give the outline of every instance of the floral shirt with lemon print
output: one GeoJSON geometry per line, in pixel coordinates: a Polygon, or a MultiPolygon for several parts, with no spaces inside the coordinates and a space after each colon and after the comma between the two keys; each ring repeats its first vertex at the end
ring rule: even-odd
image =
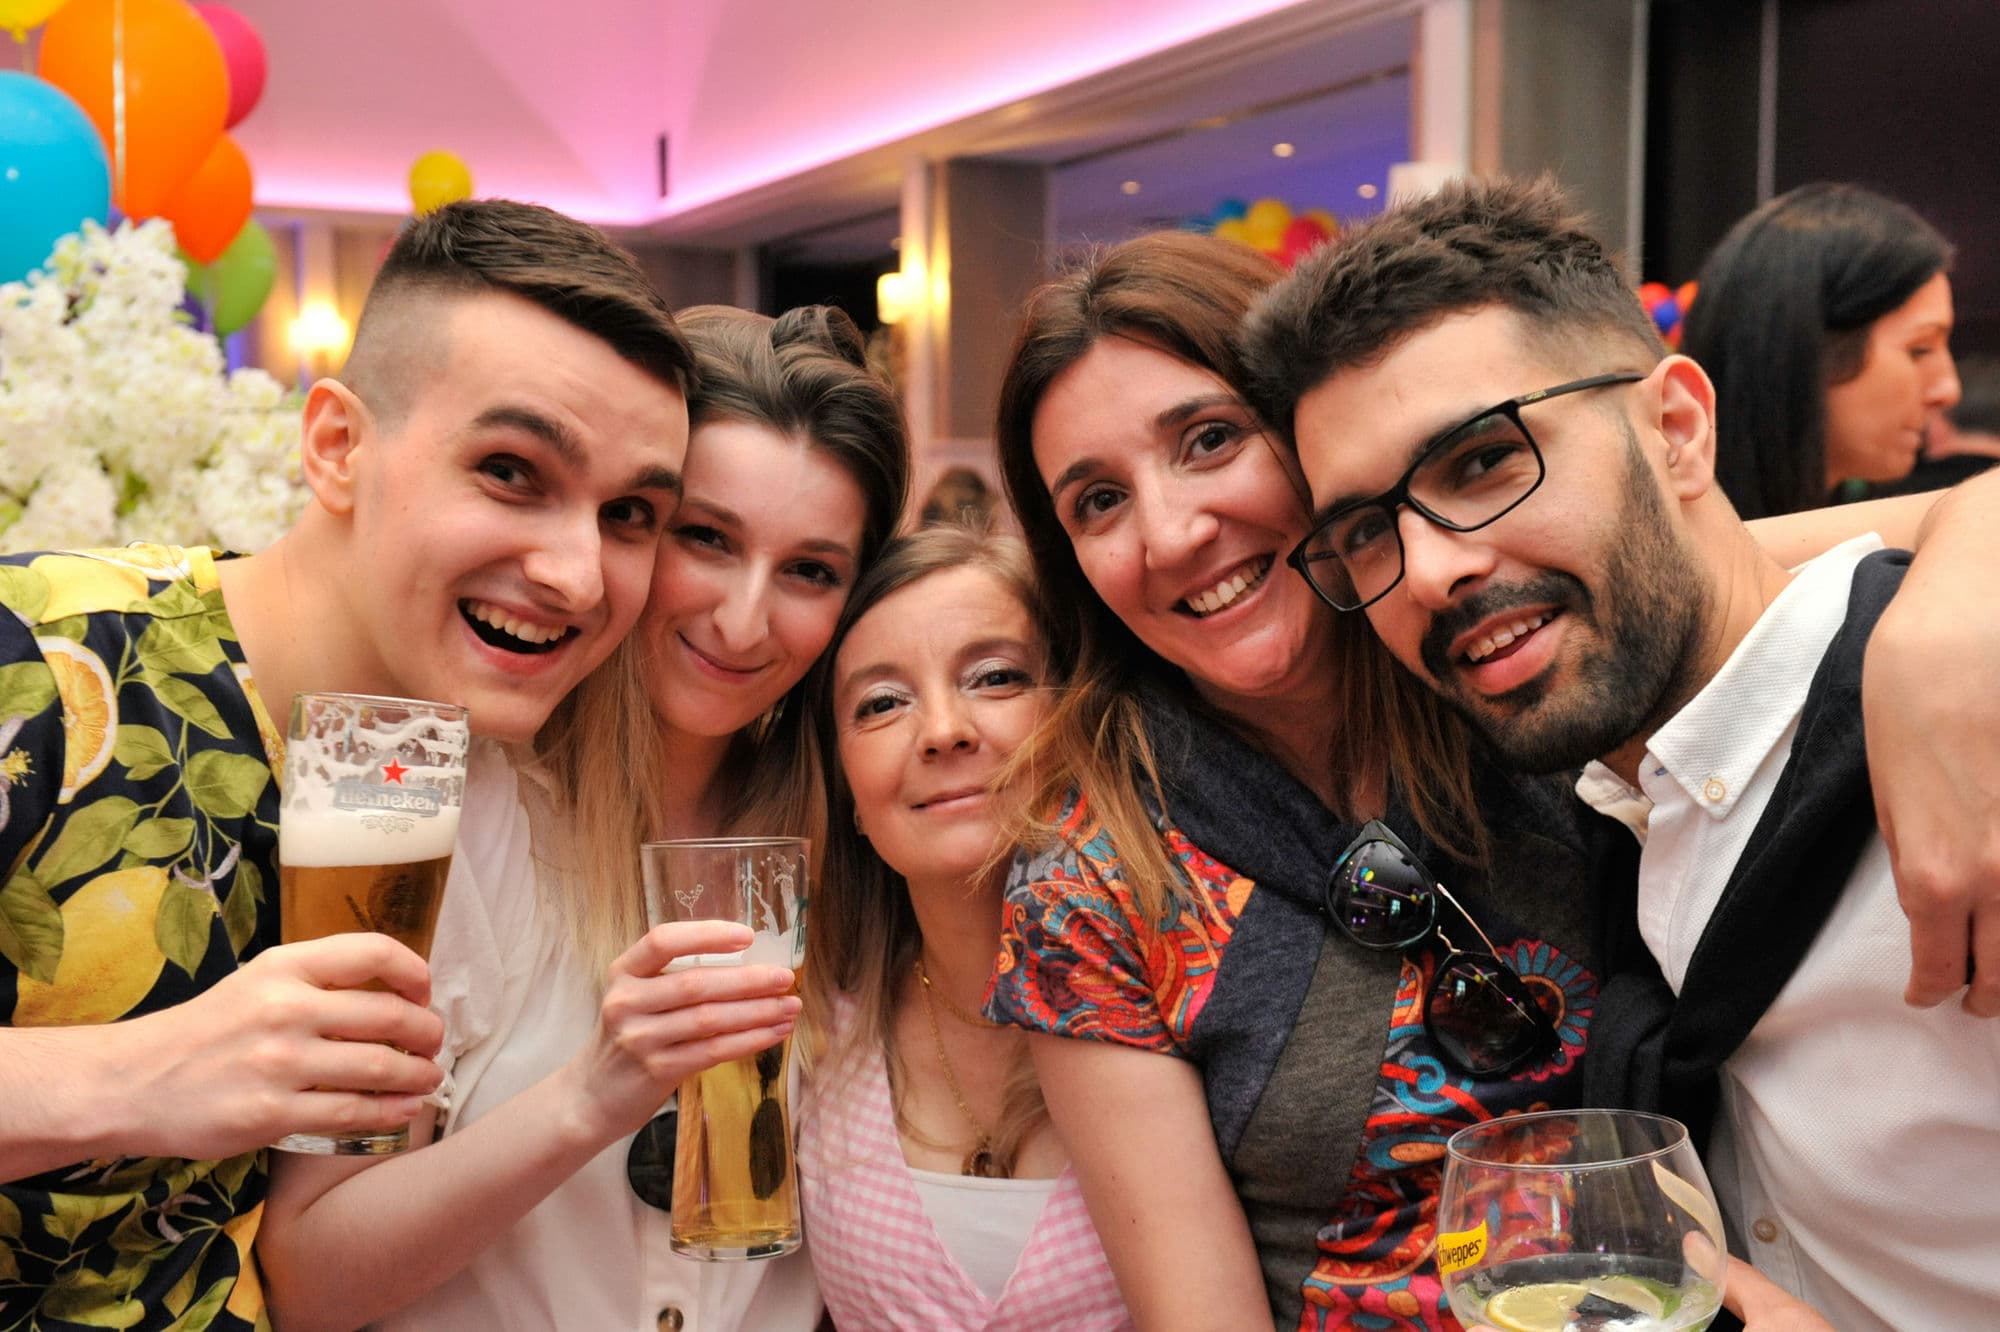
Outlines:
{"type": "MultiPolygon", "coordinates": [[[[0,886],[0,1021],[18,1027],[98,1024],[154,1012],[193,998],[277,940],[277,779],[282,744],[255,692],[219,588],[215,555],[206,550],[136,545],[125,549],[0,557],[0,886]]],[[[246,1329],[269,1326],[250,1250],[268,1183],[261,1152],[218,1161],[147,1158],[99,1158],[0,1185],[0,1330],[86,1327],[246,1329]]]]}

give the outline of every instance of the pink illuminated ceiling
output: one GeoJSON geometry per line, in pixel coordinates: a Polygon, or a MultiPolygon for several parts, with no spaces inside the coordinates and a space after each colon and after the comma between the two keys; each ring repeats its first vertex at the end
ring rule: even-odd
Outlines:
{"type": "Polygon", "coordinates": [[[404,178],[409,162],[428,148],[449,148],[470,162],[480,192],[540,200],[599,222],[673,228],[673,219],[781,179],[1046,91],[1289,6],[1288,0],[669,0],[230,0],[264,33],[270,74],[262,106],[236,132],[256,171],[258,206],[395,213],[407,210],[404,178]],[[655,142],[662,131],[671,138],[671,193],[658,196],[655,142]]]}

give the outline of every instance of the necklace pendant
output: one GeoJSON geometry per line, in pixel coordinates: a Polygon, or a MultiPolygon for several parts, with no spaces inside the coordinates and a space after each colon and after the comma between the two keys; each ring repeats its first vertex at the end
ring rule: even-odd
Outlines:
{"type": "Polygon", "coordinates": [[[988,1144],[982,1140],[963,1160],[961,1172],[963,1176],[982,1178],[998,1178],[998,1173],[994,1156],[988,1144]]]}

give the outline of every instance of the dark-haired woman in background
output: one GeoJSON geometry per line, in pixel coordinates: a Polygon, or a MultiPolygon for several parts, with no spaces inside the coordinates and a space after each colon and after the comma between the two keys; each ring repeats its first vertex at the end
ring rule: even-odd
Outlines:
{"type": "Polygon", "coordinates": [[[888,540],[906,501],[908,455],[899,411],[887,384],[863,368],[861,337],[843,313],[816,306],[774,319],[724,307],[699,307],[677,316],[698,361],[682,499],[661,540],[649,601],[631,637],[558,709],[525,758],[475,747],[472,784],[432,961],[433,1001],[448,1023],[443,1062],[457,1086],[448,1112],[411,1127],[415,1150],[381,1163],[279,1156],[261,1249],[275,1323],[286,1328],[480,1329],[575,1329],[579,1332],[810,1332],[821,1310],[807,1254],[745,1264],[695,1262],[670,1252],[664,1194],[644,1150],[672,1148],[671,1137],[646,1128],[684,1075],[768,1047],[789,1031],[798,1007],[788,969],[750,966],[661,973],[674,956],[742,947],[748,931],[713,921],[646,926],[636,849],[643,840],[736,833],[823,835],[824,788],[802,681],[824,650],[854,582],[888,540]]]}
{"type": "Polygon", "coordinates": [[[1958,400],[1959,385],[1948,343],[1954,319],[1948,270],[1953,248],[1910,208],[1854,184],[1814,183],[1777,197],[1737,222],[1703,264],[1681,349],[1703,366],[1717,386],[1717,476],[1742,518],[1753,519],[1821,507],[1845,482],[1891,482],[1908,474],[1920,454],[1926,425],[1958,400]]]}

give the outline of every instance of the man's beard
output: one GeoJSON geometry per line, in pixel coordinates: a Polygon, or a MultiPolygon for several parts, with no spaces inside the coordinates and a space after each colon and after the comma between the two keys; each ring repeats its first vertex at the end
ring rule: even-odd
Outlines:
{"type": "Polygon", "coordinates": [[[1535,774],[1573,769],[1651,731],[1686,702],[1710,599],[1702,567],[1669,524],[1665,503],[1629,425],[1625,426],[1628,486],[1617,529],[1621,535],[1604,562],[1600,583],[1606,606],[1575,576],[1550,570],[1524,583],[1489,588],[1434,618],[1419,648],[1434,688],[1482,734],[1510,767],[1535,774]],[[1495,696],[1467,692],[1449,652],[1452,641],[1468,629],[1513,607],[1554,606],[1580,627],[1594,624],[1602,633],[1602,645],[1584,648],[1574,664],[1574,678],[1556,692],[1547,674],[1495,696]]]}

